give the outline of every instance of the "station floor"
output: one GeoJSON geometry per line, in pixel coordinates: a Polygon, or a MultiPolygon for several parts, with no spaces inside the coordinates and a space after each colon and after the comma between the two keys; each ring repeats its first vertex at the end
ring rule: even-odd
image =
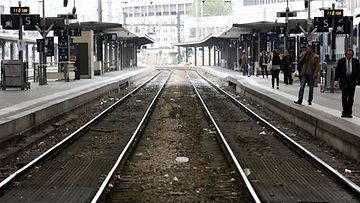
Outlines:
{"type": "MultiPolygon", "coordinates": [[[[319,110],[331,115],[336,119],[339,118],[360,127],[360,86],[357,86],[355,92],[353,108],[353,118],[341,118],[342,107],[341,100],[341,91],[336,91],[335,93],[325,92],[320,92],[320,84],[318,87],[314,87],[314,95],[312,105],[307,105],[308,93],[308,87],[305,87],[302,105],[296,105],[293,101],[297,101],[300,84],[298,80],[294,81],[293,85],[285,85],[283,81],[283,75],[281,74],[279,75],[280,81],[279,89],[273,89],[271,83],[271,75],[268,76],[268,78],[263,78],[261,75],[244,76],[242,72],[239,72],[228,69],[217,67],[202,67],[202,69],[206,69],[206,71],[211,72],[216,75],[224,77],[232,77],[242,81],[246,84],[256,87],[258,89],[262,89],[267,92],[271,92],[272,95],[283,102],[295,107],[301,110],[301,109],[315,113],[319,110]]],[[[359,134],[360,137],[360,131],[359,134]]]]}
{"type": "Polygon", "coordinates": [[[55,100],[60,99],[64,99],[70,95],[77,94],[88,91],[89,90],[98,88],[101,85],[128,78],[141,72],[146,68],[140,67],[134,68],[128,68],[120,71],[112,72],[108,72],[100,76],[94,76],[94,78],[90,79],[73,80],[69,82],[60,81],[48,81],[46,85],[39,85],[39,83],[35,83],[30,81],[31,85],[29,90],[20,90],[20,88],[8,88],[5,90],[0,90],[0,121],[6,117],[10,117],[18,113],[23,112],[29,110],[33,108],[37,108],[42,105],[55,100]]]}

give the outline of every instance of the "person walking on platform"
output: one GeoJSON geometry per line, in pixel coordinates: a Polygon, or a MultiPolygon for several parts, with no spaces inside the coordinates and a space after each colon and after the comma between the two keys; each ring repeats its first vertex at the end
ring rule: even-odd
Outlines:
{"type": "Polygon", "coordinates": [[[260,59],[259,62],[263,78],[265,77],[264,73],[266,74],[266,78],[268,78],[267,63],[268,59],[267,54],[265,50],[264,49],[261,53],[260,59]]]}
{"type": "Polygon", "coordinates": [[[288,51],[285,48],[284,53],[282,60],[283,69],[284,77],[284,83],[287,85],[292,85],[293,80],[292,77],[292,67],[293,63],[292,58],[288,51]]]}
{"type": "Polygon", "coordinates": [[[247,75],[248,73],[248,58],[245,50],[244,50],[241,56],[241,66],[240,66],[243,72],[243,75],[247,75]]]}
{"type": "Polygon", "coordinates": [[[358,59],[353,58],[354,52],[352,49],[348,49],[345,53],[345,57],[338,60],[337,65],[335,71],[335,86],[340,86],[342,93],[342,107],[343,109],[341,117],[352,118],[352,108],[353,104],[356,85],[358,85],[360,81],[360,72],[359,63],[358,59]]]}
{"type": "Polygon", "coordinates": [[[305,86],[307,83],[309,86],[308,104],[310,105],[312,104],[313,96],[313,92],[314,82],[317,80],[318,74],[320,70],[320,64],[319,55],[318,55],[313,52],[314,50],[312,46],[308,44],[306,51],[303,51],[300,56],[300,60],[299,61],[302,66],[300,70],[301,80],[300,85],[300,89],[298,95],[298,100],[293,102],[300,105],[303,101],[303,97],[305,86]]]}
{"type": "Polygon", "coordinates": [[[271,71],[272,77],[272,88],[274,88],[274,85],[276,79],[277,90],[278,88],[279,90],[279,77],[281,61],[279,54],[276,49],[273,50],[272,59],[271,71]]]}

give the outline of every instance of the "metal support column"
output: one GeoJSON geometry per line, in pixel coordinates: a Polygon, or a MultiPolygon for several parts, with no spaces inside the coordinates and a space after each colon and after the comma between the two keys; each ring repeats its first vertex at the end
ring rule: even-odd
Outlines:
{"type": "Polygon", "coordinates": [[[211,66],[211,46],[208,46],[208,65],[211,66]]]}
{"type": "Polygon", "coordinates": [[[220,66],[220,62],[222,57],[222,51],[218,50],[220,51],[216,51],[218,52],[218,61],[217,59],[218,63],[217,62],[218,66],[220,66]]]}
{"type": "Polygon", "coordinates": [[[109,54],[108,58],[109,62],[108,61],[109,66],[109,70],[112,71],[113,71],[113,67],[112,69],[113,65],[114,58],[113,55],[113,42],[111,41],[109,42],[108,43],[108,47],[109,51],[108,49],[109,53],[107,54],[109,54]]]}
{"type": "MultiPolygon", "coordinates": [[[[260,42],[261,44],[260,33],[258,33],[257,42],[257,46],[258,44],[257,49],[257,56],[258,66],[260,69],[261,71],[260,64],[260,59],[261,47],[260,42]]],[[[255,68],[255,73],[254,75],[258,76],[257,75],[257,71],[255,68]]]]}
{"type": "Polygon", "coordinates": [[[114,43],[114,48],[115,50],[114,57],[115,55],[114,59],[115,65],[114,63],[115,67],[115,71],[118,71],[119,69],[118,64],[119,66],[118,61],[118,55],[119,49],[118,51],[119,42],[117,41],[115,42],[114,43]]]}
{"type": "Polygon", "coordinates": [[[202,66],[206,65],[204,64],[205,62],[205,57],[204,46],[202,46],[202,66]]]}
{"type": "Polygon", "coordinates": [[[1,51],[2,55],[1,53],[1,59],[4,60],[5,58],[5,42],[3,46],[1,46],[1,51]]]}
{"type": "MultiPolygon", "coordinates": [[[[22,42],[23,38],[23,21],[22,16],[23,15],[19,14],[19,36],[18,51],[19,57],[18,57],[20,61],[23,61],[23,52],[22,48],[23,49],[22,45],[23,41],[22,42]]],[[[21,6],[21,1],[18,1],[18,4],[20,8],[21,6]]]]}
{"type": "Polygon", "coordinates": [[[124,62],[123,55],[123,47],[122,42],[119,48],[119,50],[120,54],[119,52],[120,62],[120,70],[122,70],[124,66],[123,60],[124,62]]]}
{"type": "Polygon", "coordinates": [[[287,5],[285,13],[286,17],[285,15],[285,24],[284,39],[284,50],[287,49],[287,43],[288,33],[288,29],[289,13],[289,0],[285,1],[287,2],[287,5]]]}
{"type": "Polygon", "coordinates": [[[235,62],[237,65],[237,70],[240,71],[240,64],[238,63],[239,61],[239,56],[240,58],[239,53],[239,44],[240,44],[238,40],[236,42],[236,62],[235,62]]]}
{"type": "Polygon", "coordinates": [[[32,57],[31,58],[33,62],[35,62],[35,58],[36,48],[34,44],[31,48],[32,56],[31,54],[32,57]]]}
{"type": "MultiPolygon", "coordinates": [[[[335,25],[335,21],[333,18],[332,23],[331,39],[331,46],[332,54],[331,58],[332,62],[335,62],[336,60],[335,50],[336,48],[336,32],[335,25]]],[[[332,9],[335,9],[335,4],[332,4],[332,9]]]]}
{"type": "Polygon", "coordinates": [[[14,60],[14,43],[12,42],[10,42],[10,60],[14,60]]]}
{"type": "MultiPolygon", "coordinates": [[[[47,81],[46,66],[46,55],[44,49],[44,47],[42,47],[42,51],[39,54],[39,85],[47,85],[47,81]]],[[[42,40],[45,41],[47,33],[46,34],[45,10],[45,0],[43,0],[42,3],[42,14],[41,29],[37,27],[37,28],[40,33],[42,37],[42,40]]]]}
{"type": "Polygon", "coordinates": [[[137,48],[134,44],[134,55],[133,66],[137,67],[137,48]]]}
{"type": "Polygon", "coordinates": [[[255,43],[256,33],[253,33],[252,41],[251,46],[251,55],[252,63],[250,73],[249,75],[255,75],[255,43]]]}
{"type": "Polygon", "coordinates": [[[107,71],[109,67],[109,44],[110,43],[106,42],[104,44],[104,60],[103,64],[104,62],[103,68],[104,66],[104,73],[106,69],[107,71]]]}
{"type": "Polygon", "coordinates": [[[117,42],[117,46],[116,51],[117,49],[116,57],[117,65],[117,69],[118,71],[121,70],[121,43],[119,42],[117,42]]]}
{"type": "Polygon", "coordinates": [[[195,56],[194,58],[195,62],[194,60],[194,65],[197,66],[197,47],[194,47],[194,56],[195,56]]]}
{"type": "Polygon", "coordinates": [[[232,63],[233,59],[232,54],[233,56],[233,48],[231,43],[233,42],[230,42],[230,47],[228,47],[229,52],[228,52],[227,67],[225,67],[225,68],[233,70],[232,65],[233,67],[232,63]]]}
{"type": "Polygon", "coordinates": [[[29,59],[29,44],[26,44],[25,47],[25,58],[27,62],[29,59]]]}
{"type": "Polygon", "coordinates": [[[214,60],[214,64],[212,65],[216,66],[217,65],[216,61],[217,59],[216,55],[217,53],[216,48],[214,45],[213,52],[214,58],[213,56],[214,60]]]}

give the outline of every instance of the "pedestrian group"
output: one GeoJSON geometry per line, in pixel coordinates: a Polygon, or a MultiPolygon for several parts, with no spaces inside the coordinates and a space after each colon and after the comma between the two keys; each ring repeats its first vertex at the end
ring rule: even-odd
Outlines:
{"type": "MultiPolygon", "coordinates": [[[[360,67],[359,60],[355,58],[353,49],[347,49],[343,58],[339,59],[336,66],[334,79],[335,83],[335,87],[340,87],[342,94],[341,98],[342,104],[342,111],[341,118],[352,118],[352,108],[354,101],[355,90],[357,85],[360,85],[360,67]]],[[[264,50],[261,51],[259,61],[259,66],[261,70],[261,74],[263,78],[268,78],[268,70],[270,70],[272,76],[271,81],[272,88],[279,89],[279,74],[282,69],[284,77],[284,84],[289,85],[293,85],[293,74],[294,70],[293,59],[288,50],[284,50],[283,54],[280,54],[275,48],[270,54],[264,50]]],[[[295,75],[299,77],[300,83],[300,87],[298,93],[298,99],[293,103],[300,105],[303,103],[304,91],[307,85],[309,89],[308,100],[307,98],[308,105],[312,105],[314,86],[318,79],[320,72],[320,56],[314,52],[314,48],[312,45],[308,45],[305,51],[302,52],[298,60],[298,70],[295,70],[295,75]]],[[[245,49],[239,61],[244,75],[248,75],[248,58],[245,49]]],[[[329,60],[329,55],[327,55],[327,63],[329,60]]]]}

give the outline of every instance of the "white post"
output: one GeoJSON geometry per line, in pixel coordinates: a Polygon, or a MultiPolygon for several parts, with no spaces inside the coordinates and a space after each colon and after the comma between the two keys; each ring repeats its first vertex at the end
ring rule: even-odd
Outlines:
{"type": "Polygon", "coordinates": [[[311,15],[310,11],[311,13],[311,0],[308,0],[308,11],[307,26],[307,37],[308,45],[310,41],[311,42],[312,35],[311,33],[311,29],[310,31],[312,24],[311,15]]]}
{"type": "Polygon", "coordinates": [[[98,0],[98,18],[99,22],[102,22],[102,1],[100,0],[98,0]]]}
{"type": "Polygon", "coordinates": [[[198,14],[198,1],[200,0],[194,0],[196,1],[195,4],[195,12],[196,26],[196,30],[195,28],[196,32],[196,40],[200,39],[199,38],[199,31],[198,27],[199,23],[198,21],[199,21],[198,17],[199,19],[198,14]]]}

